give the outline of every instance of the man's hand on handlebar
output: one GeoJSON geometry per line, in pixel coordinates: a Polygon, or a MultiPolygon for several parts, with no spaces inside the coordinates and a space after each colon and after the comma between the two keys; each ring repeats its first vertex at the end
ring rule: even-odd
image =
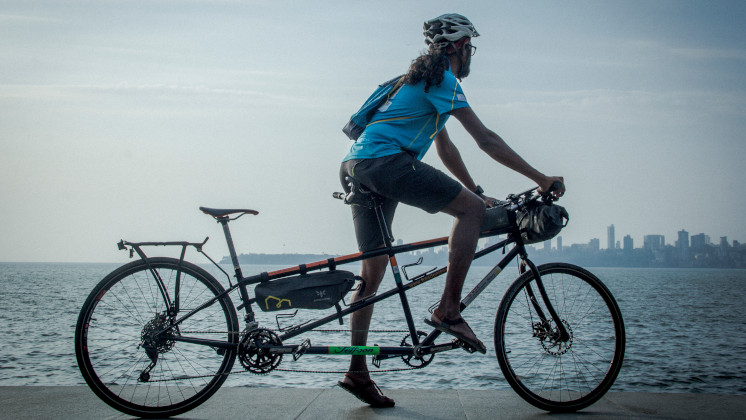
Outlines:
{"type": "Polygon", "coordinates": [[[563,177],[546,177],[542,182],[538,183],[539,187],[539,193],[548,192],[555,200],[560,198],[566,191],[563,177]]]}
{"type": "Polygon", "coordinates": [[[487,196],[483,194],[478,196],[485,202],[487,208],[491,208],[497,205],[498,201],[498,200],[492,197],[487,196]]]}

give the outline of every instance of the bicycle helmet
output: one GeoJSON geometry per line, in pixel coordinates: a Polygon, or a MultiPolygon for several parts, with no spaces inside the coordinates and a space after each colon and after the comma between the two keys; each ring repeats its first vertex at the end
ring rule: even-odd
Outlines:
{"type": "Polygon", "coordinates": [[[474,26],[467,18],[459,14],[452,13],[445,14],[425,22],[424,27],[425,42],[428,46],[441,47],[447,46],[449,43],[454,42],[466,37],[470,38],[480,36],[474,26]]]}

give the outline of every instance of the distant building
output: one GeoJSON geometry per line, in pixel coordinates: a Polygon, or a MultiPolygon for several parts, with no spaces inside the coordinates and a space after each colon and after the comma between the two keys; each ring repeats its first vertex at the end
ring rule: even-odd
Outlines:
{"type": "Polygon", "coordinates": [[[562,236],[558,236],[557,239],[557,250],[561,252],[563,248],[563,245],[562,236]]]}
{"type": "Polygon", "coordinates": [[[610,250],[615,248],[615,228],[613,224],[607,227],[607,249],[611,249],[610,250]]]}
{"type": "Polygon", "coordinates": [[[596,251],[600,250],[600,240],[596,238],[594,238],[590,240],[588,246],[590,250],[596,251]]]}
{"type": "Polygon", "coordinates": [[[645,235],[643,241],[643,247],[644,249],[656,251],[657,250],[663,250],[665,247],[665,239],[663,235],[645,235]]]}
{"type": "Polygon", "coordinates": [[[679,260],[683,262],[683,261],[687,261],[690,259],[689,246],[689,234],[686,230],[682,230],[678,232],[678,239],[676,243],[676,247],[679,260]]]}
{"type": "Polygon", "coordinates": [[[627,254],[632,254],[633,250],[634,250],[633,241],[632,237],[630,235],[626,235],[623,239],[623,249],[626,255],[627,254]]]}
{"type": "Polygon", "coordinates": [[[719,253],[720,257],[726,257],[728,253],[728,251],[729,245],[727,240],[727,236],[725,237],[721,237],[721,238],[718,255],[719,253]]]}
{"type": "Polygon", "coordinates": [[[551,249],[551,239],[544,241],[544,250],[546,251],[550,251],[551,249]]]}
{"type": "Polygon", "coordinates": [[[704,234],[705,233],[701,233],[696,235],[692,235],[690,239],[691,243],[691,248],[692,252],[696,252],[703,251],[710,243],[710,237],[704,234]]]}

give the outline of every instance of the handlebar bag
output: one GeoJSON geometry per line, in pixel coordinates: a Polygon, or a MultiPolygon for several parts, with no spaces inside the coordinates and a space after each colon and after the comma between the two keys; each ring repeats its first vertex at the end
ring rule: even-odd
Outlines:
{"type": "Polygon", "coordinates": [[[556,236],[569,221],[569,215],[567,211],[564,207],[554,204],[549,204],[537,201],[531,203],[526,207],[518,211],[516,215],[516,221],[518,226],[524,243],[529,244],[541,242],[548,240],[556,236]]]}
{"type": "Polygon", "coordinates": [[[352,288],[356,280],[353,273],[341,270],[329,271],[288,277],[260,283],[255,287],[255,294],[258,306],[264,312],[292,309],[327,309],[332,307],[340,301],[352,288]]]}

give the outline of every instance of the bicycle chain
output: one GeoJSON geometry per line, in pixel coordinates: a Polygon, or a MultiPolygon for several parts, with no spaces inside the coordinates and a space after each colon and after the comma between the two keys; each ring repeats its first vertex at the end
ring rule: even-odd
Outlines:
{"type": "MultiPolygon", "coordinates": [[[[240,335],[245,333],[243,332],[238,332],[216,331],[180,331],[181,334],[228,334],[233,335],[238,334],[240,335]]],[[[408,333],[408,330],[374,330],[372,329],[367,331],[373,333],[408,333]]],[[[364,330],[338,329],[333,330],[313,330],[313,332],[344,332],[363,331],[367,330],[364,330]]]]}
{"type": "MultiPolygon", "coordinates": [[[[347,373],[360,374],[374,374],[405,371],[419,369],[425,366],[418,366],[416,367],[361,371],[335,370],[313,370],[274,368],[273,371],[291,372],[300,373],[343,374],[347,373]]],[[[249,373],[253,373],[246,370],[237,370],[231,372],[220,374],[210,374],[168,379],[151,380],[147,382],[166,382],[187,379],[195,379],[213,377],[219,375],[225,376],[249,373]]],[[[182,334],[245,334],[242,332],[211,331],[181,331],[182,334]]],[[[369,332],[381,333],[394,332],[409,332],[406,330],[369,330],[369,332]]],[[[313,330],[317,332],[350,332],[354,330],[313,330]]],[[[263,373],[254,373],[257,375],[266,375],[271,372],[263,373]]]]}
{"type": "MultiPolygon", "coordinates": [[[[421,366],[417,367],[400,368],[377,370],[371,370],[365,371],[359,370],[355,371],[343,370],[301,370],[277,368],[272,371],[276,371],[302,373],[341,374],[349,373],[358,374],[377,374],[381,373],[405,371],[419,369],[423,368],[425,366],[421,366]]],[[[244,370],[238,370],[221,374],[209,374],[167,379],[148,380],[148,383],[165,382],[189,379],[207,378],[221,375],[225,376],[252,373],[252,372],[244,370]]],[[[256,375],[268,375],[270,372],[264,374],[254,373],[256,375]]]]}

